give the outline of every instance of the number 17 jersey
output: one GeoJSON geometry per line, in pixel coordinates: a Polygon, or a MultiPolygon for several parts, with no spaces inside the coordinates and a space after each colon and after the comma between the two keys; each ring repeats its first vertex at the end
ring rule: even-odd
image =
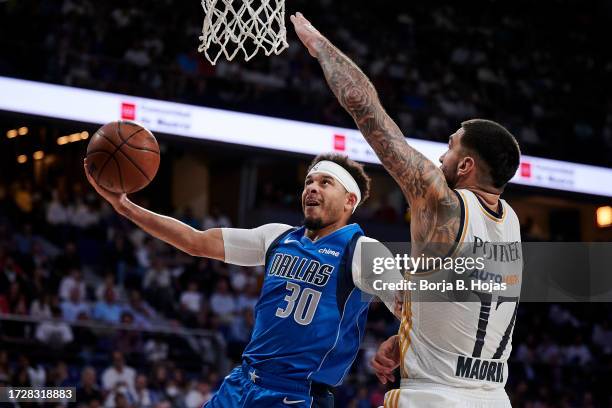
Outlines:
{"type": "Polygon", "coordinates": [[[503,390],[508,376],[507,362],[511,349],[511,340],[518,306],[522,269],[520,227],[516,214],[504,200],[500,200],[499,210],[494,212],[487,208],[474,193],[468,190],[456,190],[461,203],[462,219],[454,257],[496,259],[493,270],[469,270],[461,277],[467,284],[466,301],[451,301],[441,295],[439,301],[434,301],[431,292],[427,294],[424,301],[419,301],[419,293],[405,291],[403,314],[399,332],[400,356],[400,368],[403,384],[418,383],[431,383],[469,389],[490,390],[503,390]],[[516,286],[504,293],[513,293],[517,296],[502,296],[487,291],[480,283],[503,283],[516,286]],[[498,273],[499,268],[513,273],[498,273]]]}

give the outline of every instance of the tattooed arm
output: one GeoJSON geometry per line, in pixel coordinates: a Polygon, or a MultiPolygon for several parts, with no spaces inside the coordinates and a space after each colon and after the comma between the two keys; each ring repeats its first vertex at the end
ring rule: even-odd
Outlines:
{"type": "Polygon", "coordinates": [[[399,185],[411,208],[412,216],[411,230],[413,242],[425,243],[429,242],[444,243],[454,242],[460,223],[460,207],[459,200],[455,194],[448,186],[441,170],[423,155],[408,144],[400,129],[384,110],[373,85],[361,70],[312,26],[301,14],[297,14],[291,18],[299,38],[307,48],[310,54],[319,61],[329,86],[341,104],[353,118],[364,137],[373,149],[387,170],[399,185]]]}

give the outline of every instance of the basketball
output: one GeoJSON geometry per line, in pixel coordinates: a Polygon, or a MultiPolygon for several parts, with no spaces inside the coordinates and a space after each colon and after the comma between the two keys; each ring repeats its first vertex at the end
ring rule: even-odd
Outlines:
{"type": "Polygon", "coordinates": [[[107,124],[98,129],[88,144],[86,156],[88,172],[101,187],[115,193],[133,193],[146,187],[153,179],[158,171],[160,160],[160,151],[157,141],[151,132],[137,123],[126,121],[115,121],[107,124]]]}

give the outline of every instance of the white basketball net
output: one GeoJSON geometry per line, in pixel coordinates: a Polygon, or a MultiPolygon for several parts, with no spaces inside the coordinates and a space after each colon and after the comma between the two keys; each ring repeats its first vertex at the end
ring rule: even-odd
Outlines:
{"type": "Polygon", "coordinates": [[[285,14],[285,7],[284,0],[201,0],[205,14],[200,45],[198,51],[203,52],[207,59],[214,65],[223,53],[230,62],[241,50],[246,61],[250,60],[262,48],[267,56],[273,53],[278,54],[288,47],[286,39],[285,14]]]}

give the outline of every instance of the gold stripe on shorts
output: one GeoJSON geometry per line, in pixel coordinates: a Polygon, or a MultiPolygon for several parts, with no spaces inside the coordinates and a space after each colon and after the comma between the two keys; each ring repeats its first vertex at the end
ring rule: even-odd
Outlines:
{"type": "Polygon", "coordinates": [[[412,317],[410,293],[409,291],[405,291],[403,308],[402,313],[402,320],[400,325],[399,334],[400,360],[400,374],[402,378],[407,378],[407,370],[405,366],[405,355],[409,348],[411,342],[410,333],[412,326],[412,317]]]}
{"type": "Polygon", "coordinates": [[[393,404],[392,408],[398,408],[398,404],[399,398],[401,394],[401,390],[399,388],[398,390],[394,390],[396,391],[395,396],[393,403],[393,404]]]}
{"type": "Polygon", "coordinates": [[[389,391],[386,395],[384,402],[384,408],[397,408],[397,401],[399,394],[400,390],[396,389],[389,391]]]}

